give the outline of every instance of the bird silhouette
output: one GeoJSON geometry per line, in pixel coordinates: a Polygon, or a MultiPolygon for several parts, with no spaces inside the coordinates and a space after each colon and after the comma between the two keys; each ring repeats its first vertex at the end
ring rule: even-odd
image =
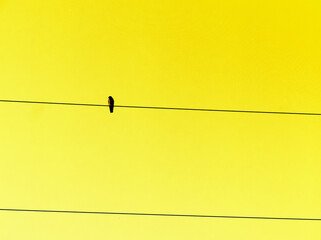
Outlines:
{"type": "Polygon", "coordinates": [[[114,100],[112,96],[109,96],[108,99],[108,101],[110,113],[113,113],[114,105],[114,100]]]}

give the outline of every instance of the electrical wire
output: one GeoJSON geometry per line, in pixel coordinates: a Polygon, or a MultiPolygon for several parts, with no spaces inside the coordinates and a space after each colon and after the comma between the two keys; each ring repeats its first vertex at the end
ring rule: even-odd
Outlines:
{"type": "Polygon", "coordinates": [[[321,219],[319,218],[308,218],[286,217],[268,217],[246,216],[235,216],[213,215],[205,215],[183,214],[173,214],[151,213],[146,213],[124,212],[113,212],[91,211],[80,211],[58,210],[47,210],[25,209],[0,209],[0,211],[15,212],[27,212],[50,213],[59,213],[82,214],[89,214],[112,215],[121,215],[144,216],[149,216],[172,217],[178,217],[201,218],[214,218],[237,219],[245,219],[268,220],[286,220],[309,221],[321,221],[321,219]]]}
{"type": "MultiPolygon", "coordinates": [[[[275,111],[271,111],[249,110],[240,110],[218,109],[213,109],[193,108],[171,107],[167,107],[145,106],[138,106],[116,105],[113,107],[124,108],[146,109],[171,110],[180,110],[195,111],[216,112],[221,112],[240,113],[244,113],[265,114],[272,114],[293,115],[306,115],[321,116],[321,113],[299,112],[293,112],[275,111]]],[[[57,102],[37,101],[15,100],[10,100],[0,99],[0,102],[13,103],[19,103],[40,104],[61,105],[79,106],[100,107],[108,107],[109,105],[102,104],[80,103],[75,103],[57,102]]]]}

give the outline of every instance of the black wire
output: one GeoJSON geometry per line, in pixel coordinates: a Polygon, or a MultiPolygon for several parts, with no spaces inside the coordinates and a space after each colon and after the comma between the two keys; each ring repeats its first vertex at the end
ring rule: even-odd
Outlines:
{"type": "Polygon", "coordinates": [[[244,216],[233,216],[211,215],[205,215],[183,214],[172,214],[150,213],[143,213],[121,212],[112,212],[90,211],[79,211],[57,210],[47,210],[25,209],[0,209],[0,211],[19,212],[31,212],[52,213],[62,213],[83,214],[90,214],[111,215],[123,215],[144,216],[153,216],[174,217],[182,217],[203,218],[216,218],[237,219],[250,219],[271,220],[289,220],[310,221],[321,221],[321,219],[319,218],[301,218],[279,217],[266,217],[244,216]]]}
{"type": "Polygon", "coordinates": [[[60,105],[64,105],[81,106],[89,106],[104,107],[108,107],[108,105],[97,104],[79,103],[74,103],[56,102],[38,101],[34,101],[16,100],[2,100],[1,98],[0,102],[15,103],[22,103],[39,104],[43,104],[60,105]]]}
{"type": "Polygon", "coordinates": [[[142,108],[155,109],[174,110],[180,110],[199,111],[219,112],[223,112],[242,113],[252,113],[271,114],[279,114],[298,115],[321,115],[321,113],[314,113],[294,112],[286,112],[270,111],[266,111],[246,110],[233,110],[213,109],[207,109],[189,108],[163,107],[159,107],[141,106],[121,106],[119,105],[114,107],[134,108],[142,108]]]}
{"type": "MultiPolygon", "coordinates": [[[[169,107],[165,107],[143,106],[132,106],[120,105],[116,105],[113,107],[126,108],[130,108],[151,109],[172,110],[180,110],[197,111],[218,112],[244,113],[268,114],[273,114],[294,115],[312,115],[321,116],[321,113],[296,112],[271,111],[267,111],[247,110],[235,110],[217,109],[213,109],[191,108],[169,107]]],[[[101,107],[108,107],[108,105],[100,104],[80,103],[76,103],[54,102],[33,101],[15,100],[1,100],[0,98],[0,102],[15,103],[22,103],[41,104],[62,105],[80,106],[101,107]]]]}

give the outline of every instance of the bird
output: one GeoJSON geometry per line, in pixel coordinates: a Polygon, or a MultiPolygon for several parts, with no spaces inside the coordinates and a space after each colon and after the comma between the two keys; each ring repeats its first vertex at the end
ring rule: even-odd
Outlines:
{"type": "Polygon", "coordinates": [[[112,96],[109,96],[108,98],[108,102],[110,113],[113,113],[114,105],[114,100],[112,96]]]}

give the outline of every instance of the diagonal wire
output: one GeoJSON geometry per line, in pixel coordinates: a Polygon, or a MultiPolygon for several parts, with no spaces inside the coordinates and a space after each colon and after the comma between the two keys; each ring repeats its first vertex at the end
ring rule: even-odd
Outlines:
{"type": "Polygon", "coordinates": [[[184,214],[174,214],[152,213],[147,213],[125,212],[113,212],[91,211],[81,211],[59,210],[49,210],[27,209],[0,209],[0,211],[5,212],[3,211],[12,212],[26,212],[49,213],[58,213],[81,214],[89,214],[112,215],[120,215],[143,216],[148,216],[171,217],[178,217],[201,218],[214,218],[237,219],[245,219],[268,220],[287,220],[308,221],[321,221],[321,219],[319,218],[309,218],[287,217],[270,217],[248,216],[235,216],[213,215],[206,215],[184,214]]]}
{"type": "MultiPolygon", "coordinates": [[[[167,107],[145,106],[140,106],[120,105],[116,105],[113,107],[124,108],[149,109],[168,110],[179,110],[196,111],[217,112],[243,113],[265,114],[273,114],[294,115],[308,115],[321,116],[321,113],[301,112],[295,112],[275,111],[271,111],[249,110],[242,110],[220,109],[215,109],[193,108],[171,107],[167,107]]],[[[99,107],[107,107],[110,106],[106,104],[102,104],[80,103],[75,103],[59,102],[37,101],[15,100],[10,100],[0,99],[0,102],[11,103],[20,103],[39,104],[60,105],[80,106],[99,107]]]]}

